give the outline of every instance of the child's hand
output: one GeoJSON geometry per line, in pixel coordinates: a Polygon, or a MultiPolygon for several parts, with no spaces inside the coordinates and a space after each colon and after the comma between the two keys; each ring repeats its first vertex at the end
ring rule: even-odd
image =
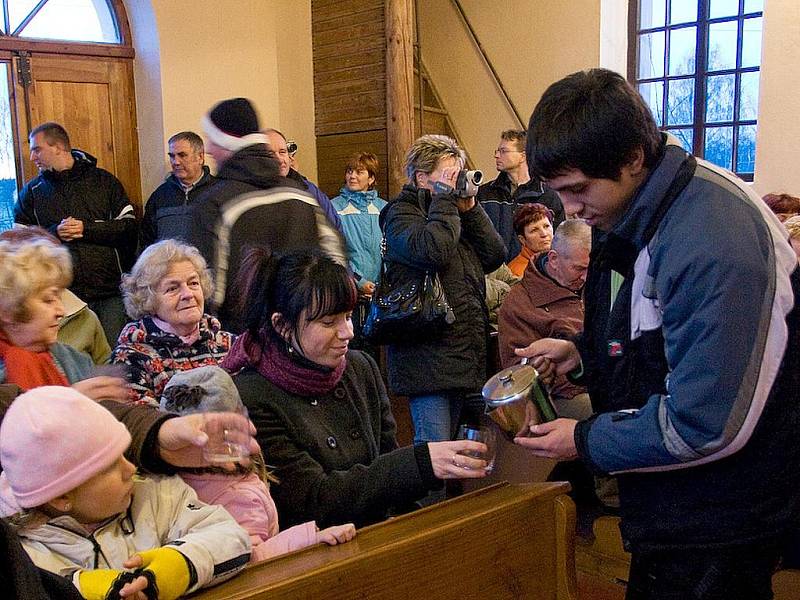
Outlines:
{"type": "Polygon", "coordinates": [[[143,591],[148,587],[149,583],[148,578],[141,576],[135,579],[131,582],[122,587],[119,594],[121,598],[125,598],[129,600],[147,600],[147,596],[143,591]]]}
{"type": "Polygon", "coordinates": [[[317,532],[317,543],[324,543],[330,545],[334,545],[352,540],[356,534],[356,527],[351,523],[340,525],[330,527],[317,532]]]}
{"type": "Polygon", "coordinates": [[[169,547],[161,547],[137,553],[123,563],[124,567],[131,569],[143,568],[154,575],[159,592],[159,600],[175,600],[183,595],[189,587],[190,580],[188,560],[178,551],[169,547]]]}

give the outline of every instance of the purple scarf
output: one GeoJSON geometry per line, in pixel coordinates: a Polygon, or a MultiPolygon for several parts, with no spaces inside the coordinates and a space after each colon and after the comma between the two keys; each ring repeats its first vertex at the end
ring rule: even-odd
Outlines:
{"type": "Polygon", "coordinates": [[[340,380],[347,364],[344,359],[336,369],[330,369],[316,364],[304,358],[291,349],[287,350],[286,345],[276,343],[267,337],[263,342],[255,339],[247,331],[237,338],[221,366],[232,374],[246,367],[253,366],[265,378],[286,392],[303,396],[312,396],[326,393],[332,390],[340,380]]]}

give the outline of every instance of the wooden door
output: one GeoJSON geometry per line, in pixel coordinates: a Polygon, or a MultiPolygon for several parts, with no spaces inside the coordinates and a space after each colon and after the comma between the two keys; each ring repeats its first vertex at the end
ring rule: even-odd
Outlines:
{"type": "Polygon", "coordinates": [[[84,151],[98,158],[98,166],[108,170],[119,178],[140,215],[142,205],[138,158],[132,61],[124,58],[71,56],[51,54],[31,53],[29,60],[29,78],[21,62],[25,57],[15,57],[14,84],[20,148],[25,182],[38,173],[28,157],[30,153],[27,132],[45,121],[55,121],[64,126],[68,133],[73,147],[84,151]]]}

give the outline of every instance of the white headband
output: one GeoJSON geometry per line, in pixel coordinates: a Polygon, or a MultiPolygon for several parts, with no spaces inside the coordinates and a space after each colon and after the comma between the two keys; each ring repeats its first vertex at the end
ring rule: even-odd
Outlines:
{"type": "Polygon", "coordinates": [[[216,126],[206,114],[202,121],[203,128],[209,140],[218,146],[233,152],[254,144],[268,144],[268,139],[266,135],[261,133],[254,133],[239,137],[228,134],[223,131],[216,126]]]}

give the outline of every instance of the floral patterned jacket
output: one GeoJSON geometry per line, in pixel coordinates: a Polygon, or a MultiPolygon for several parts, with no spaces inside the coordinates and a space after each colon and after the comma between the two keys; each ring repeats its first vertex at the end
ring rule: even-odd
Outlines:
{"type": "Polygon", "coordinates": [[[121,332],[112,355],[112,363],[126,365],[129,369],[130,399],[138,403],[158,406],[161,394],[169,379],[177,372],[208,365],[216,365],[227,355],[234,338],[234,334],[222,330],[220,323],[216,318],[205,314],[200,323],[200,335],[198,340],[191,345],[187,344],[177,336],[162,330],[148,317],[127,324],[121,332]]]}

